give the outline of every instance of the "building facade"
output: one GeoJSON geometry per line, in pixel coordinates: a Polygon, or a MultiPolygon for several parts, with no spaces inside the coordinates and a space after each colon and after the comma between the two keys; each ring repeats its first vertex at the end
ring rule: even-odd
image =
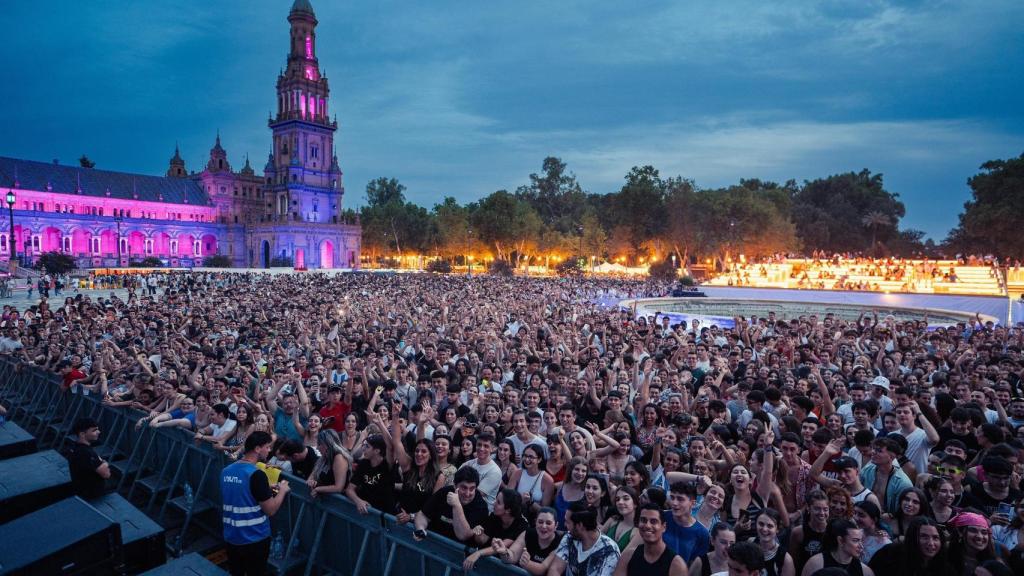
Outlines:
{"type": "Polygon", "coordinates": [[[268,120],[273,142],[262,176],[256,174],[247,157],[241,170],[233,171],[218,134],[202,172],[188,171],[177,147],[164,176],[143,175],[0,157],[0,199],[13,193],[13,232],[8,217],[0,218],[0,259],[8,259],[14,247],[20,260],[30,263],[43,252],[56,251],[73,255],[80,267],[121,266],[152,256],[173,267],[198,267],[207,256],[226,255],[235,267],[268,267],[276,258],[291,260],[296,268],[359,268],[361,229],[357,220],[347,222],[343,215],[344,185],[333,141],[338,123],[330,118],[328,79],[321,74],[316,54],[316,16],[308,0],[295,0],[288,16],[291,42],[286,67],[277,80],[277,113],[268,120]]]}

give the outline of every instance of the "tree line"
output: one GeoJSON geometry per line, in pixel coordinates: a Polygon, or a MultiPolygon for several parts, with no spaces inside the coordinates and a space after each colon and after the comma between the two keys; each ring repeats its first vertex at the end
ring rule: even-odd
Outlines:
{"type": "Polygon", "coordinates": [[[783,252],[861,253],[876,256],[937,256],[953,250],[968,253],[990,252],[1015,257],[1024,251],[1024,235],[1016,234],[1016,220],[1024,211],[1024,155],[1018,159],[990,161],[982,166],[982,172],[968,180],[975,198],[966,204],[958,226],[941,246],[924,239],[924,232],[899,226],[906,210],[897,193],[885,189],[883,176],[866,169],[797,183],[794,179],[781,184],[752,178],[724,188],[701,188],[692,180],[681,176],[663,177],[654,166],[632,167],[619,190],[603,194],[586,192],[564,162],[556,157],[545,158],[540,171],[515,191],[499,190],[465,205],[448,196],[429,209],[406,200],[405,187],[397,179],[380,177],[366,185],[367,204],[360,209],[364,253],[381,260],[411,253],[435,256],[460,264],[467,255],[486,256],[518,266],[541,259],[583,257],[634,265],[673,255],[681,262],[716,261],[739,257],[756,258],[783,252]]]}

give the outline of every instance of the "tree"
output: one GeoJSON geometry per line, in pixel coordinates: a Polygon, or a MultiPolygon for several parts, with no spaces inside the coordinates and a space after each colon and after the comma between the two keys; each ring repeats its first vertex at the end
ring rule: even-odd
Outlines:
{"type": "Polygon", "coordinates": [[[808,182],[792,196],[792,213],[798,236],[806,250],[825,250],[829,252],[858,252],[870,248],[869,237],[864,232],[866,215],[875,213],[888,219],[892,226],[885,227],[875,226],[873,230],[876,234],[875,241],[887,242],[897,233],[899,219],[905,215],[905,207],[896,194],[885,190],[882,176],[865,169],[858,173],[850,172],[808,182]]]}
{"type": "Polygon", "coordinates": [[[35,267],[52,275],[62,275],[76,269],[77,265],[73,257],[62,252],[50,251],[40,255],[35,263],[35,267]]]}
{"type": "Polygon", "coordinates": [[[862,221],[863,225],[871,231],[871,240],[870,247],[873,248],[876,244],[876,238],[878,230],[890,227],[894,224],[889,216],[879,211],[873,211],[863,216],[862,221]]]}
{"type": "Polygon", "coordinates": [[[381,177],[368,183],[366,191],[368,204],[361,210],[361,221],[363,229],[363,244],[368,248],[400,255],[405,250],[422,253],[436,246],[437,242],[437,228],[432,215],[424,208],[405,200],[405,187],[395,179],[381,177]]]}
{"type": "Polygon", "coordinates": [[[542,226],[540,218],[529,204],[517,198],[505,190],[499,190],[480,200],[470,218],[476,236],[481,242],[493,246],[495,250],[496,260],[507,260],[515,266],[536,248],[542,226]]]}
{"type": "Polygon", "coordinates": [[[981,171],[967,180],[972,192],[972,199],[964,204],[964,211],[960,214],[958,226],[951,231],[945,243],[951,248],[963,253],[995,253],[1002,257],[1018,259],[1024,257],[1024,234],[1021,234],[1019,221],[1024,211],[1024,153],[1020,157],[1005,160],[992,160],[981,165],[981,171]]]}
{"type": "Polygon", "coordinates": [[[529,174],[530,184],[517,189],[515,197],[526,202],[534,209],[544,226],[565,235],[575,234],[576,227],[580,224],[586,205],[586,196],[573,174],[566,171],[567,165],[556,157],[546,157],[542,165],[542,174],[529,174]]]}
{"type": "Polygon", "coordinates": [[[452,272],[452,266],[450,262],[444,259],[436,259],[429,262],[426,267],[427,272],[442,274],[441,273],[447,274],[452,272]]]}
{"type": "Polygon", "coordinates": [[[153,256],[149,256],[139,261],[131,263],[132,266],[147,268],[158,268],[163,267],[163,262],[157,257],[153,256]]]}
{"type": "Polygon", "coordinates": [[[228,268],[232,267],[232,262],[229,256],[217,254],[219,255],[214,255],[204,258],[202,265],[205,267],[214,268],[228,268]]]}
{"type": "Polygon", "coordinates": [[[95,168],[95,163],[88,158],[84,153],[79,159],[79,163],[81,167],[86,168],[95,168]]]}
{"type": "Polygon", "coordinates": [[[626,176],[626,182],[619,192],[611,196],[608,200],[610,209],[605,214],[605,221],[612,230],[612,236],[628,243],[628,252],[631,257],[637,257],[643,253],[643,247],[648,240],[661,234],[666,224],[665,213],[666,185],[655,168],[649,165],[641,167],[634,166],[626,176]]]}
{"type": "Polygon", "coordinates": [[[671,281],[677,279],[677,270],[669,260],[663,259],[651,264],[648,269],[648,273],[652,279],[663,281],[671,281]]]}
{"type": "Polygon", "coordinates": [[[442,256],[450,258],[467,255],[470,250],[469,232],[470,228],[469,219],[469,208],[459,205],[454,197],[445,197],[442,203],[434,206],[433,217],[437,231],[435,252],[442,256]]]}
{"type": "Polygon", "coordinates": [[[508,277],[513,276],[515,268],[508,260],[496,259],[488,265],[487,272],[492,275],[508,277]]]}
{"type": "Polygon", "coordinates": [[[380,177],[369,182],[366,188],[367,206],[382,206],[394,203],[400,204],[404,204],[406,201],[404,194],[406,187],[394,178],[380,177]]]}
{"type": "Polygon", "coordinates": [[[581,264],[581,260],[578,258],[567,258],[557,264],[555,268],[557,273],[561,276],[568,277],[581,277],[585,272],[585,268],[581,264]]]}

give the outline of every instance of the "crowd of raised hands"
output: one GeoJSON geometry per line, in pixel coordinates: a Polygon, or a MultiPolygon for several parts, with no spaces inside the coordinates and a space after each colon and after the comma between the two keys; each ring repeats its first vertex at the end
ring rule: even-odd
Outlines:
{"type": "Polygon", "coordinates": [[[374,509],[415,525],[418,535],[437,533],[474,547],[467,568],[486,555],[520,565],[533,574],[565,570],[569,548],[593,526],[624,558],[644,542],[638,512],[651,502],[665,511],[664,542],[702,574],[727,570],[731,543],[751,541],[762,549],[767,569],[788,575],[824,567],[824,553],[893,575],[915,558],[971,571],[991,560],[1011,565],[1024,549],[1021,485],[1024,413],[1022,329],[972,322],[942,328],[868,312],[858,317],[736,317],[729,327],[682,321],[671,315],[644,316],[606,303],[615,297],[662,296],[672,287],[649,281],[350,274],[167,273],[155,295],[130,291],[127,297],[45,299],[27,309],[3,308],[0,353],[58,372],[68,393],[96,394],[107,404],[137,410],[137,429],[171,427],[238,458],[247,434],[260,429],[276,438],[270,463],[306,480],[314,497],[342,493],[364,514],[374,509]],[[937,551],[907,539],[934,530],[941,535],[937,551]]]}

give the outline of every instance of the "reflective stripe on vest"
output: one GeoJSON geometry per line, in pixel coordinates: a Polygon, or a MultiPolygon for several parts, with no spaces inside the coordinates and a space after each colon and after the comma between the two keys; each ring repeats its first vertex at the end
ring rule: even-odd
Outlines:
{"type": "Polygon", "coordinates": [[[222,511],[224,540],[230,544],[241,545],[257,542],[270,537],[270,519],[265,515],[249,489],[251,477],[258,469],[255,465],[244,461],[238,461],[223,469],[221,483],[223,502],[222,511]]]}

